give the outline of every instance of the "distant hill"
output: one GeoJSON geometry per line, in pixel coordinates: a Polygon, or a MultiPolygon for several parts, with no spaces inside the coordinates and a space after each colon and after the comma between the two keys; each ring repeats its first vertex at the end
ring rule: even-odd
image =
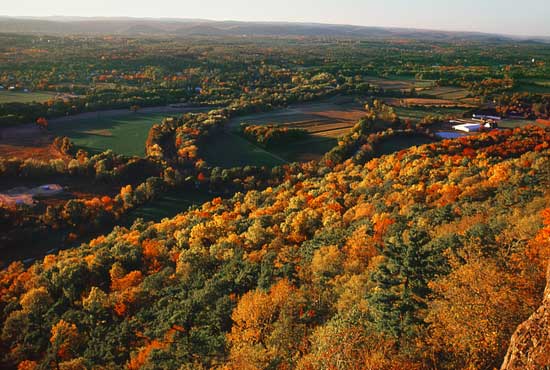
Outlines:
{"type": "MultiPolygon", "coordinates": [[[[528,40],[524,38],[481,33],[441,31],[395,28],[367,27],[360,26],[307,23],[260,22],[214,21],[194,19],[161,19],[139,18],[95,18],[61,17],[33,18],[23,17],[0,17],[0,32],[7,33],[71,34],[100,34],[135,35],[209,36],[305,37],[376,38],[384,39],[391,38],[423,39],[447,41],[458,40],[482,41],[489,42],[528,40]]],[[[534,38],[531,41],[550,41],[550,39],[534,38]]]]}

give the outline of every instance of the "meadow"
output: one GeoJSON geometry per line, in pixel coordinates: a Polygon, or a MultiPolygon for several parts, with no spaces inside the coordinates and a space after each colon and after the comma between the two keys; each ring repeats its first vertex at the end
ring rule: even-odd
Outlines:
{"type": "Polygon", "coordinates": [[[263,166],[272,167],[286,163],[286,160],[254,144],[235,133],[231,132],[222,132],[207,138],[201,143],[199,153],[202,158],[204,158],[209,165],[225,168],[229,168],[249,165],[254,166],[263,166]]]}
{"type": "Polygon", "coordinates": [[[58,123],[51,129],[55,136],[67,136],[74,142],[77,147],[82,148],[92,153],[99,153],[111,149],[116,153],[131,156],[143,156],[145,153],[145,143],[149,130],[153,124],[161,121],[166,115],[161,113],[151,114],[131,113],[127,115],[115,117],[103,117],[99,113],[97,118],[75,119],[68,122],[58,123]]]}
{"type": "Polygon", "coordinates": [[[364,114],[363,108],[351,98],[345,98],[337,97],[318,103],[304,104],[264,113],[243,116],[231,120],[223,133],[207,138],[200,147],[200,154],[209,164],[226,168],[249,165],[264,166],[276,166],[287,162],[306,161],[318,159],[325,153],[335,146],[337,138],[347,133],[364,114]],[[307,139],[285,145],[280,145],[266,150],[246,140],[237,133],[241,123],[249,123],[257,125],[277,124],[295,128],[302,128],[308,131],[310,135],[307,139]]]}
{"type": "Polygon", "coordinates": [[[143,219],[145,221],[151,221],[158,222],[165,218],[173,217],[193,206],[202,204],[212,199],[213,195],[203,191],[195,190],[178,190],[166,194],[160,198],[152,201],[128,213],[126,220],[128,226],[131,226],[134,221],[139,218],[143,219]]]}
{"type": "Polygon", "coordinates": [[[386,90],[400,90],[421,89],[425,89],[430,88],[434,86],[434,81],[428,80],[418,80],[411,76],[390,76],[382,77],[372,76],[365,79],[365,81],[374,86],[386,90]]]}
{"type": "Polygon", "coordinates": [[[43,102],[55,97],[56,93],[46,92],[28,92],[28,93],[16,91],[7,91],[3,90],[5,91],[0,91],[0,104],[5,103],[24,103],[39,102],[43,102]]]}

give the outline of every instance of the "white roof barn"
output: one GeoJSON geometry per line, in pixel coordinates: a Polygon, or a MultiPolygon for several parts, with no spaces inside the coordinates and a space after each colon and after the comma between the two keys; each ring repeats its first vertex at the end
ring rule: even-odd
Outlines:
{"type": "Polygon", "coordinates": [[[488,123],[479,122],[481,123],[461,123],[457,125],[453,125],[452,127],[454,130],[466,132],[479,132],[482,128],[486,129],[490,129],[493,128],[491,124],[492,123],[486,122],[488,123]]]}
{"type": "Polygon", "coordinates": [[[481,125],[476,123],[468,123],[464,124],[461,124],[452,126],[454,130],[466,132],[475,132],[480,131],[481,127],[481,125]]]}

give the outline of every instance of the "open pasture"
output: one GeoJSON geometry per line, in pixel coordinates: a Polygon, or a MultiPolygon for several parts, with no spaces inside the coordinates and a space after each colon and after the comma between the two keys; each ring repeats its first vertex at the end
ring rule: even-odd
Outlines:
{"type": "Polygon", "coordinates": [[[136,114],[113,117],[99,115],[95,118],[75,118],[61,122],[51,122],[48,130],[42,130],[32,124],[11,127],[0,130],[0,157],[11,157],[48,159],[60,157],[50,146],[55,136],[65,136],[70,138],[78,148],[84,149],[94,154],[110,149],[117,153],[132,156],[143,156],[145,151],[145,143],[150,127],[156,122],[161,121],[165,114],[136,114]]]}
{"type": "Polygon", "coordinates": [[[433,87],[433,88],[422,90],[422,94],[430,95],[437,99],[456,100],[461,100],[467,98],[469,94],[469,92],[467,89],[454,87],[433,87]]]}
{"type": "Polygon", "coordinates": [[[417,80],[413,77],[401,76],[377,77],[372,76],[365,79],[366,82],[372,85],[385,90],[402,90],[421,89],[425,89],[429,88],[433,86],[433,81],[427,80],[417,80]]]}
{"type": "Polygon", "coordinates": [[[157,108],[146,108],[136,113],[132,113],[127,110],[116,110],[83,114],[75,116],[64,117],[50,120],[48,130],[39,129],[35,124],[29,124],[0,128],[0,157],[11,157],[48,159],[61,157],[58,153],[50,147],[55,136],[68,136],[77,146],[94,154],[111,149],[116,153],[131,156],[143,156],[145,151],[145,142],[152,124],[159,122],[165,117],[191,111],[202,111],[206,108],[182,108],[172,109],[164,107],[157,108]]]}
{"type": "Polygon", "coordinates": [[[44,102],[55,97],[56,95],[55,93],[47,92],[32,92],[12,91],[0,90],[0,104],[5,103],[23,103],[40,102],[44,102]]]}
{"type": "Polygon", "coordinates": [[[229,168],[248,165],[255,166],[264,166],[271,167],[284,164],[286,160],[254,144],[235,133],[229,132],[222,132],[209,137],[202,141],[199,146],[199,155],[206,160],[209,165],[225,168],[229,168]]]}
{"type": "Polygon", "coordinates": [[[423,106],[429,108],[467,108],[474,107],[474,105],[465,103],[465,102],[453,100],[434,98],[387,98],[383,100],[384,102],[395,107],[423,106]]]}
{"type": "Polygon", "coordinates": [[[258,125],[262,125],[273,124],[305,129],[313,135],[323,133],[323,136],[339,137],[342,131],[347,132],[365,114],[362,106],[349,98],[341,98],[337,97],[323,102],[306,104],[291,106],[287,108],[264,113],[244,116],[236,118],[229,123],[228,127],[232,130],[237,130],[241,123],[248,123],[258,125]],[[327,133],[331,131],[336,131],[333,135],[327,133]]]}
{"type": "Polygon", "coordinates": [[[401,119],[408,119],[414,122],[418,122],[423,118],[428,115],[439,115],[460,118],[469,109],[463,108],[455,108],[433,107],[403,107],[399,106],[394,108],[396,112],[401,119]]]}
{"type": "Polygon", "coordinates": [[[550,81],[544,80],[522,80],[515,86],[513,91],[522,93],[526,92],[536,94],[550,94],[550,81]]]}
{"type": "Polygon", "coordinates": [[[200,154],[209,164],[226,168],[230,167],[248,165],[261,165],[270,166],[279,165],[287,162],[304,161],[318,159],[335,145],[338,137],[345,135],[364,114],[362,106],[351,99],[336,97],[323,102],[297,105],[282,109],[269,112],[238,117],[230,121],[225,132],[214,136],[204,141],[200,146],[200,154]],[[272,124],[305,129],[310,133],[309,137],[305,140],[276,147],[266,150],[246,140],[236,133],[242,122],[257,125],[265,125],[272,124]]]}
{"type": "Polygon", "coordinates": [[[399,136],[393,137],[378,144],[375,148],[380,156],[389,154],[410,148],[410,147],[422,145],[427,144],[434,141],[424,136],[418,135],[413,136],[399,136]]]}
{"type": "Polygon", "coordinates": [[[143,156],[145,152],[145,142],[149,131],[152,125],[161,121],[166,115],[161,113],[153,114],[143,114],[138,113],[117,117],[101,117],[101,114],[96,118],[75,119],[74,121],[52,125],[51,131],[56,136],[67,136],[74,142],[76,146],[84,149],[92,153],[98,153],[110,149],[117,153],[132,156],[143,156]]]}

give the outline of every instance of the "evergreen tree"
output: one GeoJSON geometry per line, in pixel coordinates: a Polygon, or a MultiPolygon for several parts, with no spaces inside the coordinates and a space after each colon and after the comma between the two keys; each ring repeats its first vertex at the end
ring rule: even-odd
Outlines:
{"type": "Polygon", "coordinates": [[[425,300],[429,293],[428,283],[444,265],[438,252],[430,247],[428,234],[424,231],[411,228],[406,242],[401,235],[395,242],[388,242],[382,252],[385,259],[374,273],[371,278],[375,284],[375,288],[369,299],[373,312],[375,321],[381,331],[396,338],[413,335],[417,326],[423,324],[422,310],[426,308],[425,300]]]}

